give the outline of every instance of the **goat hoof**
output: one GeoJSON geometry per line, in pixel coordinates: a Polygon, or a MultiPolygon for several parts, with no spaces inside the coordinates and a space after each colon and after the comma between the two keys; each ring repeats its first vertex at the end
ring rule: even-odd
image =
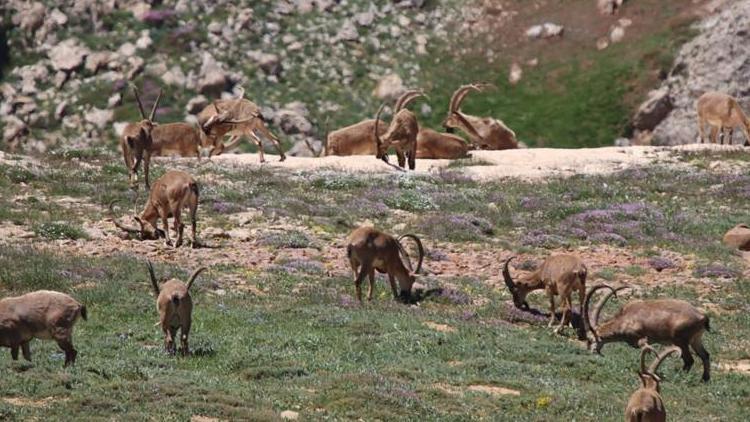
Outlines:
{"type": "Polygon", "coordinates": [[[281,156],[279,161],[282,162],[286,160],[286,156],[284,155],[281,156]]]}

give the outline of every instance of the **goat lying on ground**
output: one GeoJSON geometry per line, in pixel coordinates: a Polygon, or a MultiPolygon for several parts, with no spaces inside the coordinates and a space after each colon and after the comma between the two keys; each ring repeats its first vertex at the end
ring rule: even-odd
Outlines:
{"type": "MultiPolygon", "coordinates": [[[[516,281],[512,279],[508,266],[513,257],[509,258],[505,263],[503,273],[505,283],[513,297],[514,305],[520,309],[528,310],[529,306],[525,298],[531,291],[544,289],[550,300],[550,315],[549,328],[555,323],[555,305],[554,296],[559,295],[561,299],[561,305],[563,313],[560,323],[554,332],[559,334],[572,318],[572,291],[578,291],[579,299],[579,309],[582,315],[585,295],[585,285],[587,274],[587,269],[584,263],[576,256],[562,254],[549,256],[537,270],[516,281]]],[[[585,322],[578,329],[579,338],[586,339],[585,322]]]]}
{"type": "MultiPolygon", "coordinates": [[[[182,246],[184,226],[181,221],[181,213],[183,208],[188,207],[191,221],[192,246],[197,247],[196,233],[197,225],[196,216],[199,199],[199,190],[197,182],[187,173],[175,170],[169,170],[154,183],[145,206],[141,214],[134,219],[141,225],[139,229],[128,227],[121,223],[113,216],[113,222],[121,230],[138,235],[141,240],[155,240],[165,236],[167,245],[172,245],[169,233],[168,218],[174,217],[173,227],[177,235],[176,247],[182,246]],[[157,228],[157,221],[160,217],[162,221],[164,230],[157,228]]],[[[114,214],[112,207],[116,201],[110,204],[110,211],[114,214]]]]}
{"type": "Polygon", "coordinates": [[[675,346],[669,348],[658,354],[650,345],[646,344],[641,348],[640,363],[640,370],[638,374],[642,384],[642,386],[632,394],[628,402],[625,413],[625,420],[631,422],[662,422],[666,421],[666,410],[660,392],[660,377],[655,373],[663,361],[670,355],[675,353],[679,356],[681,350],[675,346]],[[648,352],[652,352],[657,356],[648,369],[645,368],[645,356],[648,352]]]}
{"type": "Polygon", "coordinates": [[[721,144],[724,144],[725,130],[729,135],[728,144],[732,145],[732,140],[734,129],[739,126],[744,132],[746,139],[744,146],[750,146],[750,121],[741,108],[736,98],[719,92],[707,92],[700,97],[696,102],[700,138],[700,142],[703,143],[705,138],[705,128],[706,124],[711,125],[710,143],[717,143],[717,133],[721,131],[721,144]]]}
{"type": "Polygon", "coordinates": [[[7,298],[0,300],[0,346],[11,348],[11,353],[13,360],[18,360],[19,346],[26,360],[31,361],[31,355],[29,343],[32,339],[55,340],[65,354],[65,361],[64,366],[75,364],[77,353],[72,342],[73,328],[80,315],[85,321],[87,317],[86,307],[68,295],[53,291],[42,290],[15,297],[7,298]]]}
{"type": "Polygon", "coordinates": [[[181,346],[183,355],[189,354],[188,339],[191,327],[193,303],[189,291],[198,275],[208,268],[202,267],[195,270],[186,284],[177,279],[170,279],[159,286],[150,260],[148,266],[150,278],[154,292],[157,297],[157,309],[160,318],[159,323],[165,336],[165,350],[171,354],[175,354],[175,345],[174,341],[177,331],[181,329],[181,346]]]}
{"type": "Polygon", "coordinates": [[[693,349],[703,361],[703,381],[710,381],[710,357],[702,342],[703,332],[710,331],[709,318],[689,303],[681,300],[671,299],[635,300],[627,303],[610,319],[600,324],[599,319],[601,311],[608,299],[627,286],[616,289],[606,285],[597,285],[588,292],[584,306],[584,318],[594,338],[591,350],[599,354],[604,344],[614,342],[625,342],[636,348],[644,342],[679,346],[686,371],[690,370],[694,362],[689,347],[693,349]],[[589,318],[589,302],[594,293],[602,288],[610,290],[595,307],[592,318],[589,318]]]}
{"type": "Polygon", "coordinates": [[[462,112],[460,107],[466,96],[471,90],[479,92],[487,85],[483,84],[472,84],[462,86],[454,92],[450,102],[448,114],[443,123],[443,125],[448,133],[455,129],[459,129],[465,132],[477,149],[495,150],[510,149],[518,148],[518,142],[516,138],[516,134],[500,120],[490,117],[481,117],[469,115],[462,112]]]}
{"type": "Polygon", "coordinates": [[[365,277],[369,276],[369,283],[368,300],[372,300],[375,280],[375,270],[388,275],[394,299],[400,298],[404,301],[409,301],[412,287],[415,280],[415,276],[421,269],[424,256],[424,251],[421,241],[417,236],[410,234],[402,235],[397,239],[371,227],[361,227],[354,230],[350,235],[347,242],[347,255],[353,272],[357,297],[361,304],[362,300],[361,285],[365,277]],[[419,256],[416,270],[412,271],[412,267],[409,257],[401,243],[402,239],[407,237],[413,239],[417,244],[419,256]],[[395,279],[399,282],[400,295],[396,287],[395,279]]]}
{"type": "Polygon", "coordinates": [[[455,135],[438,132],[428,128],[420,128],[417,137],[417,144],[416,157],[426,159],[455,159],[468,157],[468,145],[463,138],[455,135]]]}

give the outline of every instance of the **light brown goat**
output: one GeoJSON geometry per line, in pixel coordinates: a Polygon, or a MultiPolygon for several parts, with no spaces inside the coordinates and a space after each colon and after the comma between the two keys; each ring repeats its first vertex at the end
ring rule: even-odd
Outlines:
{"type": "MultiPolygon", "coordinates": [[[[129,183],[134,189],[137,185],[137,171],[142,159],[146,156],[150,159],[150,148],[152,144],[152,133],[156,125],[154,121],[155,115],[161,96],[161,91],[154,104],[148,117],[146,115],[136,87],[132,85],[132,88],[142,120],[136,122],[132,122],[126,125],[120,140],[120,145],[124,161],[129,173],[129,183]]],[[[148,168],[146,168],[146,183],[148,188],[148,168]]]]}
{"type": "MultiPolygon", "coordinates": [[[[179,247],[182,243],[184,226],[181,221],[181,213],[184,208],[188,208],[191,221],[192,246],[197,247],[196,232],[196,216],[199,199],[199,190],[197,182],[188,174],[182,171],[169,170],[154,183],[145,206],[140,215],[135,217],[140,226],[139,229],[128,227],[121,223],[113,216],[113,223],[122,230],[138,235],[141,240],[155,240],[161,237],[165,237],[167,246],[172,244],[169,234],[168,218],[174,217],[173,227],[178,236],[174,247],[179,247]],[[162,220],[164,230],[158,229],[157,224],[158,219],[162,220]]],[[[110,206],[110,210],[114,214],[112,210],[113,202],[110,206]]]]}
{"type": "Polygon", "coordinates": [[[405,108],[410,102],[419,97],[425,95],[421,91],[411,90],[402,95],[397,101],[394,107],[394,114],[386,132],[381,135],[379,129],[380,116],[385,106],[384,103],[379,109],[375,118],[375,125],[373,129],[373,135],[376,140],[377,146],[376,157],[387,162],[387,152],[390,147],[395,148],[398,159],[398,163],[401,168],[405,168],[408,160],[409,169],[414,170],[416,163],[417,139],[419,131],[419,125],[414,113],[405,108]]]}
{"type": "MultiPolygon", "coordinates": [[[[585,286],[587,274],[587,268],[580,258],[572,255],[560,254],[550,256],[534,271],[516,281],[512,279],[509,269],[509,263],[514,257],[509,258],[505,263],[503,271],[504,282],[512,295],[515,306],[520,309],[528,310],[529,306],[525,298],[531,291],[544,289],[548,296],[550,303],[550,320],[548,326],[552,327],[556,321],[555,301],[554,297],[558,295],[561,299],[562,317],[559,325],[553,331],[558,334],[572,320],[572,293],[577,290],[579,297],[579,311],[582,316],[585,294],[585,286]]],[[[579,327],[578,334],[581,339],[586,339],[586,332],[585,327],[579,327]]]]}
{"type": "MultiPolygon", "coordinates": [[[[327,135],[324,155],[346,156],[355,155],[375,155],[377,152],[377,141],[374,135],[375,123],[375,119],[369,119],[357,123],[331,132],[327,135]]],[[[381,121],[378,126],[378,132],[381,135],[387,131],[386,122],[381,121]]]]}
{"type": "Polygon", "coordinates": [[[0,300],[0,346],[10,348],[13,360],[18,360],[19,346],[26,360],[31,361],[31,355],[29,343],[32,339],[55,340],[65,354],[65,361],[64,366],[75,364],[77,353],[72,342],[72,336],[73,328],[80,315],[85,321],[87,317],[87,308],[68,295],[53,291],[42,290],[15,297],[7,298],[0,300]]]}
{"type": "Polygon", "coordinates": [[[680,347],[685,371],[689,371],[694,362],[689,347],[693,349],[703,361],[703,381],[710,381],[710,357],[702,342],[703,332],[710,331],[709,318],[689,303],[681,300],[670,299],[638,300],[627,302],[612,318],[601,324],[599,322],[601,311],[608,299],[627,286],[616,289],[606,285],[597,285],[588,292],[584,306],[584,317],[594,338],[591,350],[598,354],[605,343],[624,342],[634,347],[638,347],[644,343],[656,343],[680,347]],[[602,288],[609,290],[596,306],[591,319],[589,315],[589,302],[594,293],[602,288]]]}
{"type": "Polygon", "coordinates": [[[368,300],[372,300],[375,280],[375,271],[387,274],[394,298],[395,299],[401,298],[405,302],[410,300],[412,286],[415,280],[415,275],[420,271],[424,256],[424,251],[421,241],[416,235],[406,234],[397,238],[370,227],[361,227],[354,230],[350,235],[347,242],[347,255],[353,272],[357,297],[361,304],[362,300],[361,284],[368,275],[369,283],[368,300]],[[412,270],[412,266],[408,255],[400,241],[404,238],[411,238],[417,243],[419,256],[416,270],[412,270]],[[398,280],[400,293],[396,286],[395,280],[398,280]]]}
{"type": "Polygon", "coordinates": [[[640,370],[638,374],[642,384],[642,386],[632,394],[628,402],[625,413],[625,420],[628,422],[665,422],[667,414],[660,392],[660,378],[656,373],[657,369],[668,356],[676,353],[679,357],[680,349],[675,346],[665,349],[660,355],[649,345],[645,344],[641,350],[640,362],[641,362],[640,370]],[[657,356],[648,369],[645,368],[645,356],[648,352],[652,352],[657,356]]]}
{"type": "Polygon", "coordinates": [[[696,102],[700,138],[700,142],[703,143],[705,138],[705,128],[706,124],[711,125],[710,143],[717,143],[717,133],[721,130],[721,144],[724,144],[725,130],[729,135],[728,144],[732,144],[733,131],[737,127],[741,127],[745,135],[746,140],[744,146],[750,146],[750,121],[741,108],[736,98],[726,94],[717,92],[706,92],[696,102]]]}
{"type": "Polygon", "coordinates": [[[468,157],[468,152],[469,146],[464,139],[456,135],[441,133],[428,128],[420,128],[417,138],[417,146],[416,157],[423,159],[455,159],[468,157]]]}
{"type": "Polygon", "coordinates": [[[194,271],[187,284],[177,279],[170,279],[159,286],[151,263],[149,260],[148,268],[151,281],[154,292],[157,297],[157,310],[159,314],[159,324],[165,336],[165,350],[171,354],[175,354],[175,339],[178,329],[181,330],[181,346],[183,355],[189,354],[188,339],[191,327],[193,303],[189,291],[198,275],[208,268],[202,267],[194,271]]]}
{"type": "Polygon", "coordinates": [[[471,91],[481,92],[487,84],[472,84],[462,86],[455,91],[450,101],[448,114],[443,123],[446,131],[450,132],[455,129],[459,129],[466,133],[477,149],[494,150],[513,149],[518,148],[518,142],[515,133],[500,120],[489,117],[479,117],[466,114],[461,111],[460,107],[466,96],[471,91]]]}
{"type": "Polygon", "coordinates": [[[219,155],[224,151],[235,147],[243,136],[247,136],[257,144],[260,163],[265,162],[262,141],[258,134],[270,140],[280,155],[280,161],[284,161],[286,157],[278,139],[268,128],[258,106],[254,103],[241,97],[234,99],[216,100],[204,108],[197,116],[201,128],[206,135],[203,146],[213,148],[208,156],[219,155]],[[222,138],[227,135],[231,136],[229,144],[225,145],[222,138]]]}

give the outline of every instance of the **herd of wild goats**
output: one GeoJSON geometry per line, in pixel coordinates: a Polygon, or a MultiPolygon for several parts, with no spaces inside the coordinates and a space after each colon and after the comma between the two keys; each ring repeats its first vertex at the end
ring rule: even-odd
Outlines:
{"type": "MultiPolygon", "coordinates": [[[[579,339],[587,342],[592,351],[599,353],[605,343],[624,342],[641,350],[639,376],[643,386],[632,394],[626,408],[626,421],[664,421],[666,413],[659,391],[658,366],[671,354],[681,355],[686,371],[694,365],[691,349],[702,359],[704,381],[710,380],[710,359],[702,343],[703,332],[710,330],[708,317],[689,303],[674,299],[636,300],[627,303],[608,321],[600,323],[600,314],[607,301],[625,287],[595,286],[586,292],[587,267],[581,259],[572,255],[560,254],[548,257],[535,271],[517,280],[510,275],[509,258],[504,264],[503,277],[517,309],[531,310],[525,298],[532,291],[545,290],[550,302],[550,328],[556,323],[555,295],[560,297],[562,314],[554,332],[559,333],[572,322],[573,312],[572,294],[577,291],[582,322],[576,325],[579,339]],[[592,297],[598,290],[607,290],[589,315],[589,305],[592,297]],[[645,362],[647,353],[655,354],[654,362],[647,368],[645,362]],[[651,346],[653,342],[669,346],[659,353],[651,346]]],[[[191,244],[196,247],[196,214],[199,196],[198,183],[184,171],[169,170],[151,185],[149,181],[150,157],[176,155],[200,158],[202,148],[210,148],[209,157],[235,146],[244,135],[250,138],[259,146],[260,162],[264,161],[261,136],[272,141],[284,161],[285,157],[278,139],[266,126],[258,106],[245,98],[216,100],[198,114],[199,128],[186,123],[155,124],[154,119],[161,92],[147,118],[137,90],[132,87],[142,120],[128,124],[121,138],[121,147],[131,187],[137,190],[137,171],[143,160],[145,184],[150,191],[145,207],[135,219],[140,227],[129,227],[113,218],[115,226],[143,240],[165,239],[167,245],[179,247],[183,241],[182,209],[188,208],[191,220],[191,244]],[[168,218],[172,218],[176,241],[171,240],[168,218]],[[226,135],[231,136],[229,145],[222,143],[226,135]],[[163,229],[157,227],[159,218],[163,229]]],[[[396,101],[390,125],[380,119],[384,106],[380,107],[374,120],[367,120],[332,132],[326,136],[325,155],[373,155],[386,161],[389,148],[396,150],[400,167],[415,168],[415,158],[464,158],[471,147],[482,149],[518,148],[515,133],[501,121],[493,118],[472,116],[461,112],[460,107],[468,92],[481,90],[488,85],[473,84],[460,87],[452,96],[444,126],[449,133],[458,128],[470,138],[470,145],[458,136],[420,127],[414,114],[406,108],[414,99],[425,95],[420,91],[407,91],[396,101]]],[[[31,359],[29,343],[34,338],[55,340],[65,354],[65,366],[75,363],[77,353],[72,344],[72,329],[78,318],[87,319],[86,307],[66,294],[50,291],[39,291],[0,300],[0,346],[10,347],[13,360],[17,360],[19,347],[27,360],[31,359]]],[[[395,237],[370,227],[359,227],[347,239],[347,255],[353,272],[357,298],[362,303],[361,283],[369,277],[368,300],[372,300],[376,270],[387,275],[395,299],[409,301],[416,274],[420,272],[425,252],[421,240],[411,233],[395,237]],[[415,270],[402,241],[406,237],[416,242],[419,256],[415,270]]],[[[159,285],[150,261],[148,270],[165,339],[165,349],[171,354],[176,353],[175,336],[181,331],[181,352],[187,355],[192,309],[190,287],[205,267],[198,268],[186,283],[173,278],[159,285]]],[[[711,126],[711,143],[720,131],[723,144],[725,131],[729,131],[729,144],[735,127],[740,125],[750,140],[750,122],[733,97],[713,92],[702,95],[697,102],[701,143],[706,123],[711,126]]]]}

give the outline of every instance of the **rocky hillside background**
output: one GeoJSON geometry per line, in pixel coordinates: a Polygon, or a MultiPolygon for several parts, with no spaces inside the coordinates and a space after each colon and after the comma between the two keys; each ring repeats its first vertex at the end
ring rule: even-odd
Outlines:
{"type": "MultiPolygon", "coordinates": [[[[302,139],[318,146],[326,131],[373,116],[380,102],[391,100],[406,88],[421,87],[431,98],[415,105],[424,125],[439,127],[452,91],[461,84],[479,80],[494,83],[498,89],[467,98],[464,108],[471,113],[492,115],[505,121],[530,146],[577,146],[610,145],[616,137],[634,135],[633,114],[645,97],[669,75],[669,83],[679,75],[671,70],[677,49],[696,34],[691,24],[725,6],[722,1],[602,0],[555,1],[547,0],[405,0],[401,1],[315,0],[204,1],[170,0],[148,2],[115,0],[11,1],[0,4],[0,126],[3,149],[30,152],[97,146],[114,147],[118,131],[138,114],[128,84],[138,85],[148,108],[162,87],[166,92],[156,117],[160,122],[188,120],[213,98],[237,95],[244,88],[246,96],[262,106],[274,129],[297,154],[309,153],[302,139]]],[[[717,24],[727,36],[746,36],[717,24]]],[[[726,13],[749,13],[738,4],[726,13]]],[[[710,25],[702,24],[700,36],[712,31],[710,25]]]]}

